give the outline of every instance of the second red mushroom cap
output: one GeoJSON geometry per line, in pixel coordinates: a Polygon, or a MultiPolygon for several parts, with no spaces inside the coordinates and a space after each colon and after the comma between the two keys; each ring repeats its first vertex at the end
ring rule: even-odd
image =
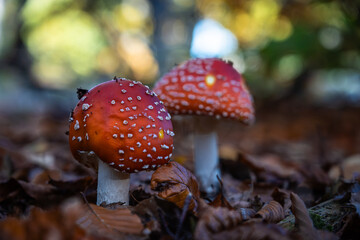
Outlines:
{"type": "Polygon", "coordinates": [[[213,116],[218,118],[222,117],[235,119],[245,123],[252,123],[255,118],[254,113],[253,100],[250,94],[243,78],[234,68],[231,63],[215,58],[209,58],[205,59],[192,59],[174,68],[160,79],[157,83],[154,89],[166,106],[171,113],[178,114],[188,114],[213,116]]]}

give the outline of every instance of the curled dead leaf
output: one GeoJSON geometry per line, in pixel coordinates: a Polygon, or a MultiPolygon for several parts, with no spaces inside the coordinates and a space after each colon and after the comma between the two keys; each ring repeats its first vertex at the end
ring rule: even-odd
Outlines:
{"type": "Polygon", "coordinates": [[[254,217],[256,213],[255,210],[254,210],[250,208],[239,208],[235,211],[238,211],[241,215],[243,221],[248,220],[254,217]]]}
{"type": "Polygon", "coordinates": [[[272,223],[276,223],[285,218],[284,210],[280,203],[279,203],[276,201],[272,200],[256,213],[255,217],[258,217],[263,219],[264,221],[272,223]]]}
{"type": "Polygon", "coordinates": [[[222,207],[218,207],[204,206],[203,202],[201,212],[200,219],[196,227],[194,235],[195,239],[211,239],[212,234],[227,230],[232,228],[236,226],[244,220],[241,213],[237,211],[222,207]]]}
{"type": "Polygon", "coordinates": [[[159,191],[158,196],[171,202],[177,205],[178,207],[183,208],[187,196],[191,196],[191,201],[190,201],[188,209],[196,214],[198,207],[198,200],[200,196],[199,188],[198,183],[194,175],[189,171],[185,168],[179,164],[175,162],[171,162],[159,168],[153,173],[151,180],[151,189],[154,190],[159,191]]]}
{"type": "Polygon", "coordinates": [[[291,209],[295,217],[295,223],[298,228],[298,234],[304,239],[320,239],[316,230],[313,226],[313,223],[304,202],[303,201],[298,195],[294,193],[290,193],[290,197],[292,204],[291,209]]]}

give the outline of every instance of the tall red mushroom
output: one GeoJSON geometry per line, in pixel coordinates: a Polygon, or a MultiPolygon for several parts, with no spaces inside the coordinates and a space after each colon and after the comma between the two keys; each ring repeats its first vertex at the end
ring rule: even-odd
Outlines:
{"type": "Polygon", "coordinates": [[[196,128],[194,139],[195,161],[195,172],[197,177],[200,181],[202,190],[208,193],[213,193],[216,189],[218,185],[217,175],[220,175],[218,164],[217,135],[214,129],[213,123],[218,119],[225,118],[230,118],[248,124],[253,122],[255,118],[254,113],[253,101],[243,78],[233,67],[231,62],[227,62],[216,58],[210,58],[206,59],[192,59],[174,68],[160,79],[155,86],[154,90],[159,96],[166,106],[170,113],[192,115],[205,116],[207,117],[198,117],[195,122],[196,128]],[[214,119],[209,121],[209,118],[214,119]]]}
{"type": "Polygon", "coordinates": [[[155,93],[141,83],[121,78],[115,79],[98,85],[88,91],[80,92],[79,101],[70,117],[69,140],[71,151],[74,157],[81,162],[98,161],[98,179],[97,204],[106,203],[123,202],[128,205],[129,191],[129,174],[135,172],[146,170],[153,170],[170,160],[173,148],[173,130],[169,115],[166,109],[155,93]]]}

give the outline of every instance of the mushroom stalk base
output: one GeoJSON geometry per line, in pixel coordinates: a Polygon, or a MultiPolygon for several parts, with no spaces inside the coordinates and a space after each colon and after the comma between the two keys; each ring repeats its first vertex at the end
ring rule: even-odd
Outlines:
{"type": "Polygon", "coordinates": [[[207,193],[209,198],[210,197],[216,194],[219,186],[219,182],[216,176],[220,177],[220,172],[218,164],[219,164],[218,155],[217,136],[216,132],[211,130],[207,132],[201,131],[196,131],[194,137],[194,144],[195,170],[196,176],[200,183],[201,190],[207,193]]]}
{"type": "Polygon", "coordinates": [[[103,203],[108,204],[120,202],[124,202],[124,206],[129,204],[129,194],[130,178],[130,174],[126,173],[121,173],[108,166],[107,164],[99,160],[98,167],[98,176],[97,199],[97,206],[103,203]]]}

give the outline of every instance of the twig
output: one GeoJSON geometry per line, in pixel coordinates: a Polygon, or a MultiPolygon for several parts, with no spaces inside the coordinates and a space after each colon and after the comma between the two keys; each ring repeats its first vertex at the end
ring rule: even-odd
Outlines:
{"type": "Polygon", "coordinates": [[[191,195],[190,191],[186,198],[184,202],[184,207],[183,205],[182,213],[180,218],[180,222],[179,222],[175,237],[176,240],[180,238],[179,237],[185,218],[190,204],[192,197],[192,193],[191,195]]]}
{"type": "Polygon", "coordinates": [[[175,239],[176,237],[171,231],[168,227],[168,226],[164,218],[164,216],[161,210],[159,209],[158,208],[158,212],[161,223],[164,227],[166,232],[170,235],[171,238],[175,239]]]}

